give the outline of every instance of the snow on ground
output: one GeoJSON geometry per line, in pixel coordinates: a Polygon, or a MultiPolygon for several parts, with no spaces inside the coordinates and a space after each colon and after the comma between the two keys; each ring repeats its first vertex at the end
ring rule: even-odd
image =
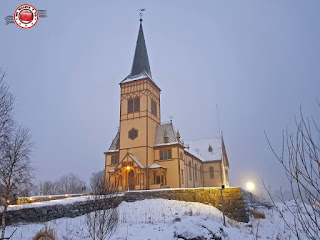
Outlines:
{"type": "MultiPolygon", "coordinates": [[[[150,239],[168,240],[173,239],[203,239],[212,239],[213,236],[231,240],[238,239],[257,239],[257,235],[261,239],[276,239],[277,236],[284,238],[290,238],[290,232],[286,229],[282,220],[279,215],[275,210],[262,207],[258,209],[266,214],[266,219],[256,219],[252,218],[249,224],[236,222],[227,218],[227,227],[223,227],[222,213],[214,207],[199,203],[160,199],[149,199],[130,203],[126,202],[121,203],[118,208],[119,218],[119,223],[117,229],[110,238],[114,240],[125,239],[139,240],[150,239]]],[[[38,231],[46,226],[52,228],[56,231],[57,239],[90,239],[87,232],[85,215],[74,218],[63,218],[39,224],[32,224],[13,226],[7,228],[6,235],[10,235],[17,227],[18,229],[12,239],[17,240],[23,239],[24,240],[32,239],[38,231]]],[[[290,239],[296,239],[292,235],[290,239]]],[[[285,212],[288,217],[289,212],[285,212]]]]}
{"type": "Polygon", "coordinates": [[[61,199],[47,201],[39,202],[28,203],[19,205],[9,205],[8,207],[8,211],[16,210],[24,208],[30,208],[47,206],[58,205],[72,204],[76,202],[80,202],[87,201],[89,197],[90,196],[82,196],[80,197],[73,197],[61,199]]]}

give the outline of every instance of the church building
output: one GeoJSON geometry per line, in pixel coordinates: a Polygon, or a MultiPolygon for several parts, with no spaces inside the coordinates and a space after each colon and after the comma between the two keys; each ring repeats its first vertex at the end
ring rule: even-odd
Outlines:
{"type": "Polygon", "coordinates": [[[105,153],[105,181],[117,185],[120,190],[131,190],[169,188],[221,187],[221,185],[229,186],[229,178],[228,174],[229,164],[223,137],[184,142],[174,127],[172,121],[161,123],[160,100],[160,88],[153,80],[150,67],[141,19],[131,72],[120,84],[120,126],[109,148],[105,153]]]}

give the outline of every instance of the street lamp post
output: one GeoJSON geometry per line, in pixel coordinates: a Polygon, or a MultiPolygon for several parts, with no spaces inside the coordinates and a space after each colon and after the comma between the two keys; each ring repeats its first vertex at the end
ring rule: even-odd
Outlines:
{"type": "Polygon", "coordinates": [[[128,191],[130,191],[129,177],[129,170],[132,169],[128,166],[126,167],[127,173],[127,181],[128,185],[127,183],[128,191]]]}
{"type": "Polygon", "coordinates": [[[223,194],[223,190],[226,188],[224,187],[226,186],[222,185],[220,190],[221,196],[221,204],[223,216],[223,225],[226,226],[225,219],[224,207],[223,194]]]}

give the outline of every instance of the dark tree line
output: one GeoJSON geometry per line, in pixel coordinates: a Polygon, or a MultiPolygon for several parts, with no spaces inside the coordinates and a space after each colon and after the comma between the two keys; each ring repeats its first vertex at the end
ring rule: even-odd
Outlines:
{"type": "Polygon", "coordinates": [[[69,173],[65,175],[54,181],[46,181],[40,182],[39,189],[39,193],[42,195],[47,195],[68,194],[75,194],[84,193],[86,190],[86,184],[78,175],[71,173],[69,173]]]}

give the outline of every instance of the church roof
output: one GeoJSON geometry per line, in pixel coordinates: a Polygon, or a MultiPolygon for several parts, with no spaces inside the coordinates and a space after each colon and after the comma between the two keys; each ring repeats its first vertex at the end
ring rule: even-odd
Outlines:
{"type": "Polygon", "coordinates": [[[116,148],[119,146],[120,140],[120,132],[118,129],[118,131],[110,146],[108,151],[106,152],[110,152],[117,151],[120,149],[116,148]]]}
{"type": "Polygon", "coordinates": [[[128,76],[127,78],[120,82],[123,83],[129,82],[133,81],[147,78],[151,79],[151,78],[144,70],[141,74],[131,77],[128,76]]]}
{"type": "Polygon", "coordinates": [[[136,78],[142,75],[151,79],[152,79],[152,76],[149,62],[147,50],[143,31],[142,22],[140,22],[140,24],[138,36],[136,44],[135,52],[133,60],[133,62],[130,74],[120,83],[122,83],[130,81],[137,80],[136,78]]]}
{"type": "Polygon", "coordinates": [[[201,160],[205,162],[208,161],[222,160],[222,138],[220,137],[216,137],[218,138],[204,139],[190,141],[186,141],[185,143],[185,147],[186,145],[185,151],[193,155],[201,160]],[[209,151],[209,144],[212,148],[212,151],[209,151]]]}
{"type": "Polygon", "coordinates": [[[162,124],[158,125],[156,130],[155,141],[155,146],[161,146],[166,145],[177,144],[179,143],[177,140],[175,131],[172,123],[170,122],[171,123],[162,124]],[[164,142],[164,138],[165,136],[168,137],[168,142],[166,143],[164,142]]]}

